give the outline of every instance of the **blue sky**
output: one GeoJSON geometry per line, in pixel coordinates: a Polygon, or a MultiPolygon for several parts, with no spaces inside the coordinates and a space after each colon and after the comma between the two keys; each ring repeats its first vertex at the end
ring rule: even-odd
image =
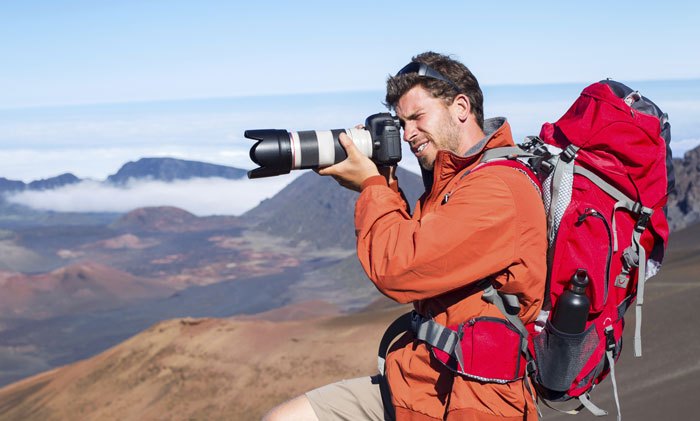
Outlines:
{"type": "MultiPolygon", "coordinates": [[[[506,115],[517,137],[538,132],[541,123],[558,119],[585,85],[608,76],[626,82],[654,99],[671,117],[674,133],[674,153],[679,154],[700,144],[700,3],[684,1],[467,1],[288,1],[148,0],[92,1],[80,0],[0,0],[0,176],[27,182],[68,172],[99,181],[116,172],[122,164],[144,157],[167,156],[251,168],[244,130],[253,128],[324,129],[354,126],[371,113],[381,112],[385,78],[405,65],[413,55],[428,50],[452,54],[469,66],[485,88],[487,116],[506,115]],[[678,80],[674,82],[632,83],[649,80],[678,80]]],[[[14,200],[35,207],[60,210],[125,210],[145,205],[172,204],[200,214],[241,212],[281,189],[295,174],[266,181],[169,185],[146,183],[118,193],[92,181],[49,194],[29,193],[14,200]]],[[[411,171],[418,168],[410,156],[400,164],[411,171]]]]}
{"type": "Polygon", "coordinates": [[[428,49],[454,54],[472,68],[483,84],[517,84],[591,81],[606,76],[629,80],[700,78],[700,54],[696,54],[700,33],[700,3],[683,1],[478,1],[304,1],[294,2],[261,0],[256,2],[159,0],[139,1],[26,0],[0,2],[0,108],[52,105],[252,95],[382,89],[387,74],[395,72],[415,54],[428,49]]]}

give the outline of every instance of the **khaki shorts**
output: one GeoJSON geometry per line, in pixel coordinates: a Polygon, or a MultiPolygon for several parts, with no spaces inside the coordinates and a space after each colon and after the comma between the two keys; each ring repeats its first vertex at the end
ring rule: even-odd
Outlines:
{"type": "Polygon", "coordinates": [[[377,376],[356,378],[348,380],[344,380],[315,389],[305,394],[320,421],[338,420],[349,421],[361,420],[384,421],[393,420],[393,407],[385,414],[381,390],[386,384],[381,376],[377,376]]]}

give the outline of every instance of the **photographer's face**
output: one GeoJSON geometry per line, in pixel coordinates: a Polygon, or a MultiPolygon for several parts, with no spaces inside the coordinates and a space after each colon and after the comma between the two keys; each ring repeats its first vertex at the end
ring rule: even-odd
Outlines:
{"type": "Polygon", "coordinates": [[[421,86],[415,86],[401,97],[396,106],[396,113],[400,120],[403,128],[403,139],[409,143],[412,151],[419,161],[421,166],[427,170],[432,170],[438,150],[446,150],[461,155],[460,144],[459,127],[450,106],[443,100],[434,97],[421,86]]]}

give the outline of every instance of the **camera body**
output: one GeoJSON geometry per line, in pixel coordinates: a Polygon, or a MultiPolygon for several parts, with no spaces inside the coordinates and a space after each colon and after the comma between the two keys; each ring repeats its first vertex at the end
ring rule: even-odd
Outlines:
{"type": "Polygon", "coordinates": [[[250,148],[250,159],[260,167],[248,172],[248,178],[258,178],[285,174],[294,169],[305,169],[326,167],[342,161],[347,158],[347,154],[339,142],[339,135],[344,132],[350,137],[362,154],[370,158],[379,166],[387,166],[397,164],[401,158],[401,138],[399,120],[388,113],[378,113],[367,117],[364,129],[349,129],[317,130],[293,132],[275,129],[246,130],[244,136],[257,142],[250,148]]]}
{"type": "Polygon", "coordinates": [[[388,166],[397,164],[401,159],[401,143],[400,124],[397,118],[388,113],[378,113],[367,117],[365,124],[365,128],[370,134],[373,144],[373,152],[371,159],[379,166],[388,166]]]}

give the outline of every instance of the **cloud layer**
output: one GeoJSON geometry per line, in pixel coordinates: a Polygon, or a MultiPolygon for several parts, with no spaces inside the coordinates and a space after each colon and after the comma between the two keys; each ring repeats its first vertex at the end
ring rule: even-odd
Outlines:
{"type": "Polygon", "coordinates": [[[65,212],[126,212],[140,207],[169,205],[184,209],[198,216],[217,215],[239,215],[254,207],[263,200],[277,193],[301,173],[297,171],[287,175],[255,180],[229,180],[217,178],[194,179],[169,183],[158,181],[141,181],[133,182],[124,187],[116,187],[93,181],[86,181],[54,190],[44,191],[28,191],[8,196],[9,201],[42,210],[49,210],[65,212]]]}

